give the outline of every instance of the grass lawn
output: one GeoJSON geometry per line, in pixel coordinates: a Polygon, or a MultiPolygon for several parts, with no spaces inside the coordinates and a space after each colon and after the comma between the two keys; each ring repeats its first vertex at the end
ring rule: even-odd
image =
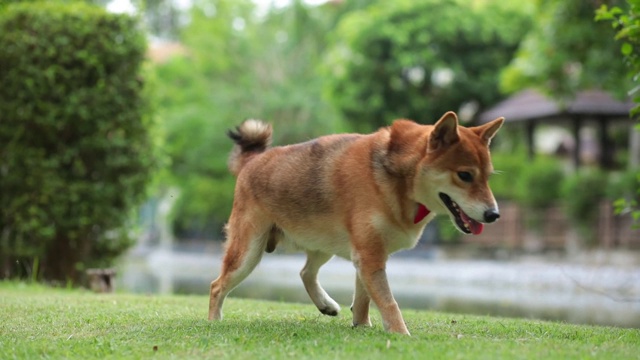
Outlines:
{"type": "Polygon", "coordinates": [[[384,333],[382,329],[378,312],[372,311],[373,328],[352,328],[347,303],[338,317],[322,316],[311,304],[293,304],[228,298],[225,304],[225,319],[219,323],[206,321],[208,298],[201,296],[156,296],[121,294],[99,295],[87,291],[58,289],[0,281],[0,359],[74,358],[81,359],[99,358],[248,359],[474,359],[640,359],[640,330],[608,327],[582,326],[559,323],[407,310],[402,311],[412,337],[384,333]]]}

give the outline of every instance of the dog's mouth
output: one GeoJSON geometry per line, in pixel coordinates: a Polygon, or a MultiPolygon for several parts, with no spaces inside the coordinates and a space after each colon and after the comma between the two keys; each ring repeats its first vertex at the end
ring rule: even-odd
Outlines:
{"type": "Polygon", "coordinates": [[[471,234],[478,235],[482,233],[484,226],[485,225],[473,219],[464,212],[458,204],[451,199],[448,195],[443,193],[438,193],[441,199],[455,219],[455,223],[459,230],[467,234],[471,234]]]}

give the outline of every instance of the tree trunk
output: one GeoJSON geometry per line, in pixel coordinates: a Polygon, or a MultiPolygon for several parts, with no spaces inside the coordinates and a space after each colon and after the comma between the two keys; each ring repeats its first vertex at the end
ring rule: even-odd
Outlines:
{"type": "Polygon", "coordinates": [[[50,281],[58,282],[63,284],[69,282],[73,284],[78,284],[81,278],[81,274],[77,266],[82,259],[82,255],[84,252],[82,248],[83,241],[77,240],[74,242],[64,237],[58,236],[51,244],[41,264],[41,275],[43,279],[50,281]]]}

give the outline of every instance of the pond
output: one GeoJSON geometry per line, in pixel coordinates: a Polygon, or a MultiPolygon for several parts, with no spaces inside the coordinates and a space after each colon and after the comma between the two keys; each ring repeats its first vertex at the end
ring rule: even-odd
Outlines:
{"type": "MultiPolygon", "coordinates": [[[[387,271],[391,288],[401,308],[426,309],[449,312],[562,321],[571,323],[640,328],[640,266],[583,265],[535,260],[514,262],[479,260],[443,260],[420,257],[397,256],[388,260],[387,271]]],[[[140,293],[208,294],[210,282],[218,275],[221,255],[155,250],[141,254],[127,256],[120,269],[117,281],[122,290],[140,293]]],[[[266,254],[256,269],[230,296],[293,302],[311,303],[298,275],[305,262],[304,255],[278,255],[266,254]]],[[[352,263],[335,257],[320,270],[319,279],[325,289],[342,307],[342,316],[348,316],[355,278],[355,271],[352,263]]]]}

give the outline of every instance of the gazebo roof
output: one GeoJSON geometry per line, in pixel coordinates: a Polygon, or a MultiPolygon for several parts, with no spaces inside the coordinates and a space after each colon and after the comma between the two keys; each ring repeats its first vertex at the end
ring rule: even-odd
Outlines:
{"type": "Polygon", "coordinates": [[[521,122],[550,119],[570,119],[576,117],[588,117],[613,119],[618,118],[629,119],[629,112],[634,105],[631,101],[620,101],[613,98],[609,93],[598,90],[587,90],[577,93],[575,97],[564,104],[555,101],[551,98],[533,89],[527,89],[513,95],[480,114],[478,119],[480,123],[485,123],[496,118],[503,116],[507,122],[521,122]]]}

